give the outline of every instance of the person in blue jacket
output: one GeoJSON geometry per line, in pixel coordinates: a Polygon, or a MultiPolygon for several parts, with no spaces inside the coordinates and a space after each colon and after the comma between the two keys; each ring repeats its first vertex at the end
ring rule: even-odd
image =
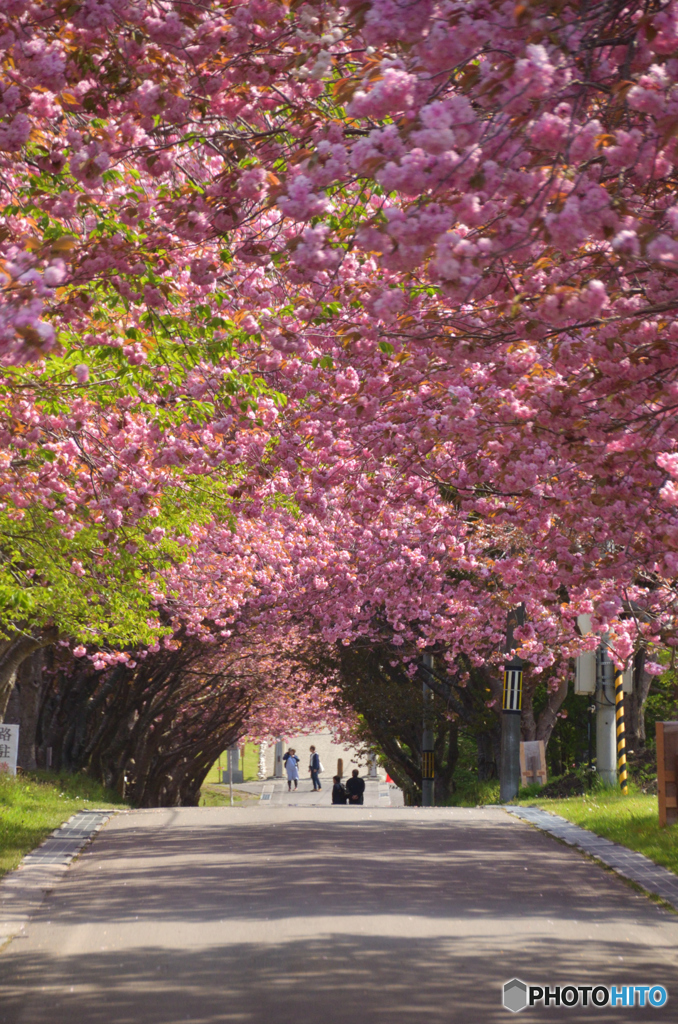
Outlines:
{"type": "Polygon", "coordinates": [[[333,777],[332,802],[333,805],[346,805],[348,800],[346,791],[339,775],[333,777]]]}
{"type": "Polygon", "coordinates": [[[319,774],[321,770],[321,766],[320,759],[315,747],[313,744],[310,748],[310,760],[309,769],[311,776],[311,780],[313,784],[313,791],[320,791],[322,788],[319,778],[319,774]]]}
{"type": "Polygon", "coordinates": [[[296,754],[294,748],[290,748],[283,757],[283,761],[286,771],[288,783],[288,791],[292,791],[292,783],[294,783],[294,790],[296,791],[298,787],[299,775],[299,758],[296,754]]]}

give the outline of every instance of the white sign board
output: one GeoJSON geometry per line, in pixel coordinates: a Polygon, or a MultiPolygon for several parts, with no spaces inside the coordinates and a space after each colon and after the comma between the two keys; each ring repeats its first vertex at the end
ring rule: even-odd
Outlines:
{"type": "MultiPolygon", "coordinates": [[[[596,665],[596,651],[587,651],[578,656],[575,660],[575,682],[574,693],[579,694],[596,693],[597,674],[596,665]]],[[[577,617],[580,634],[584,636],[591,632],[591,619],[589,615],[582,614],[577,617]]],[[[631,666],[623,672],[623,693],[631,693],[633,689],[633,667],[631,666]]]]}
{"type": "MultiPolygon", "coordinates": [[[[586,651],[575,659],[575,685],[574,690],[576,694],[596,693],[596,651],[586,651]]],[[[590,615],[582,614],[576,618],[581,636],[587,636],[591,631],[592,624],[590,615]]]]}
{"type": "Polygon", "coordinates": [[[0,723],[0,772],[6,772],[16,776],[19,733],[19,725],[0,723]]]}
{"type": "Polygon", "coordinates": [[[575,694],[595,693],[596,689],[596,651],[587,651],[578,656],[575,660],[575,685],[574,690],[575,694]]]}

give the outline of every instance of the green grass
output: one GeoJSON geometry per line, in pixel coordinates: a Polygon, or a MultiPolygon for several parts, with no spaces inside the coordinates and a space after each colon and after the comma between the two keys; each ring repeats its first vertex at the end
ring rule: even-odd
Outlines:
{"type": "MultiPolygon", "coordinates": [[[[202,788],[199,803],[200,807],[230,806],[230,795],[227,787],[223,787],[219,790],[211,786],[202,788]]],[[[259,796],[246,793],[244,793],[236,788],[233,794],[233,806],[241,806],[259,802],[259,796]]]]}
{"type": "MultiPolygon", "coordinates": [[[[259,749],[259,745],[248,742],[245,746],[244,763],[244,782],[257,781],[259,749]]],[[[219,767],[219,760],[212,767],[205,779],[204,785],[216,784],[221,782],[219,767]]],[[[221,771],[227,770],[227,752],[224,752],[221,757],[221,771]]]]}
{"type": "Polygon", "coordinates": [[[657,797],[640,793],[631,789],[629,796],[624,797],[619,790],[599,788],[584,796],[561,799],[540,799],[537,791],[532,786],[528,791],[522,790],[516,802],[520,804],[534,804],[559,815],[599,835],[643,854],[656,863],[678,874],[678,824],[663,828],[659,827],[657,797]]]}
{"type": "Polygon", "coordinates": [[[456,789],[447,802],[449,806],[455,806],[474,807],[479,805],[499,803],[499,780],[482,781],[478,780],[476,773],[463,769],[459,769],[455,772],[454,779],[456,789]]]}
{"type": "Polygon", "coordinates": [[[44,838],[77,811],[92,808],[107,808],[124,805],[116,795],[85,776],[64,773],[36,772],[11,776],[0,773],[0,876],[16,867],[25,854],[39,845],[44,838]]]}
{"type": "MultiPolygon", "coordinates": [[[[216,785],[221,784],[222,772],[228,768],[227,751],[221,755],[221,769],[218,761],[213,765],[204,781],[198,806],[226,806],[231,804],[228,792],[212,789],[216,785]]],[[[243,761],[244,782],[257,781],[258,775],[259,744],[246,743],[243,761]]],[[[234,805],[252,802],[246,795],[239,794],[236,788],[234,792],[234,805]]]]}

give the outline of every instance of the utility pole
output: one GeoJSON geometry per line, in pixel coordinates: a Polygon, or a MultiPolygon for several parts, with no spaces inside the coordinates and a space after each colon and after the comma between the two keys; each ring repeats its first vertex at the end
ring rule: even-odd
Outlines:
{"type": "MultiPolygon", "coordinates": [[[[601,637],[596,651],[585,651],[576,658],[575,693],[595,694],[595,702],[589,706],[589,785],[592,778],[592,753],[591,720],[592,712],[596,711],[596,747],[597,773],[604,785],[617,786],[617,771],[623,795],[628,793],[623,693],[626,682],[629,692],[633,689],[633,661],[626,671],[617,670],[608,653],[609,633],[601,637]]],[[[591,631],[591,617],[587,614],[579,614],[577,621],[579,634],[586,637],[591,631]]]]}
{"type": "MultiPolygon", "coordinates": [[[[515,655],[505,662],[503,686],[501,747],[500,782],[500,800],[506,803],[517,796],[520,784],[520,751],[523,669],[523,660],[515,655]]],[[[515,646],[514,630],[524,624],[525,606],[521,604],[507,613],[506,652],[509,656],[515,646]]]]}
{"type": "Polygon", "coordinates": [[[623,684],[623,671],[615,669],[614,683],[615,689],[615,706],[617,749],[617,764],[619,772],[619,781],[621,789],[623,795],[628,796],[628,785],[626,755],[623,684]]]}
{"type": "MultiPolygon", "coordinates": [[[[422,685],[423,707],[422,738],[422,806],[434,806],[434,732],[433,709],[433,692],[425,681],[422,685]]],[[[424,654],[423,659],[425,674],[432,673],[434,661],[432,655],[424,654]]]]}
{"type": "Polygon", "coordinates": [[[617,786],[616,714],[614,679],[614,664],[607,651],[608,634],[603,636],[596,654],[596,747],[597,773],[602,783],[608,786],[617,786]]]}
{"type": "Polygon", "coordinates": [[[593,782],[593,774],[594,770],[593,761],[593,716],[597,709],[595,703],[589,703],[587,709],[587,729],[588,751],[588,788],[591,789],[593,782]]]}

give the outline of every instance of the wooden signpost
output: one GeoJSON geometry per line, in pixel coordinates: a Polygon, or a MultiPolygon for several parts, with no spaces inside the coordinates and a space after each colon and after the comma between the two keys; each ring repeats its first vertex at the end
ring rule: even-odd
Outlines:
{"type": "Polygon", "coordinates": [[[547,775],[544,740],[537,741],[525,741],[520,743],[520,760],[521,786],[536,785],[546,785],[547,775]]]}
{"type": "Polygon", "coordinates": [[[659,821],[660,826],[670,825],[678,822],[678,721],[656,722],[656,735],[658,787],[659,821]]]}

